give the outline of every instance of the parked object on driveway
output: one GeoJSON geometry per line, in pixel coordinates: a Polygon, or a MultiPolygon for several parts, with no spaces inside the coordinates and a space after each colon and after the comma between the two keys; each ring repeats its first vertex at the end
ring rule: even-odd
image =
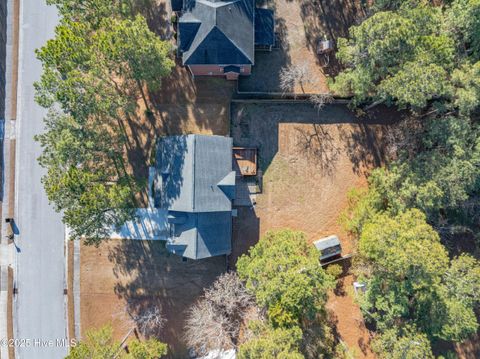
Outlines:
{"type": "Polygon", "coordinates": [[[329,40],[325,39],[318,41],[317,50],[317,54],[320,55],[328,53],[333,51],[334,47],[333,46],[333,42],[329,40]]]}
{"type": "Polygon", "coordinates": [[[330,258],[341,255],[341,245],[339,240],[336,235],[330,235],[332,236],[325,237],[318,240],[313,243],[316,248],[320,253],[320,260],[323,261],[330,258]]]}
{"type": "Polygon", "coordinates": [[[327,67],[330,61],[330,53],[332,53],[334,49],[334,47],[333,42],[325,37],[324,39],[318,42],[316,52],[319,57],[322,66],[327,67]]]}

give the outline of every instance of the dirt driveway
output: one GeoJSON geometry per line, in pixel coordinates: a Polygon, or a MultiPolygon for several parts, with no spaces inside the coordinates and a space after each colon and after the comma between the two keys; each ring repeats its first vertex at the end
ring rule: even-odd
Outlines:
{"type": "Polygon", "coordinates": [[[136,314],[141,308],[160,307],[167,321],[160,335],[160,339],[170,345],[172,357],[184,359],[188,357],[185,345],[182,340],[182,330],[186,310],[203,292],[225,269],[225,257],[217,257],[204,260],[183,262],[181,257],[167,253],[164,247],[164,243],[159,241],[112,240],[103,243],[97,248],[93,246],[82,246],[80,263],[81,313],[81,327],[82,333],[91,328],[96,328],[109,323],[113,325],[115,338],[121,340],[134,325],[126,310],[127,301],[132,303],[132,312],[136,314]]]}
{"type": "Polygon", "coordinates": [[[261,6],[275,10],[275,19],[277,39],[276,48],[269,52],[256,51],[255,56],[255,64],[252,70],[252,75],[248,77],[242,77],[239,81],[239,90],[247,92],[257,91],[264,92],[283,92],[280,86],[280,73],[282,68],[290,66],[301,66],[307,69],[308,79],[303,87],[298,83],[287,92],[303,93],[323,93],[328,92],[327,77],[338,71],[338,66],[333,55],[328,66],[322,68],[320,59],[316,54],[317,43],[325,37],[335,42],[338,37],[347,35],[349,27],[364,17],[365,13],[361,5],[361,1],[353,0],[334,0],[330,1],[322,0],[267,0],[258,2],[256,6],[261,6]]]}

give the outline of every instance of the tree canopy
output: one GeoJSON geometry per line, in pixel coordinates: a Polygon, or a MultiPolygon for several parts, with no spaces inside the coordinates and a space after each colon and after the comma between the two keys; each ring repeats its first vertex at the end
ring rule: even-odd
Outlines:
{"type": "Polygon", "coordinates": [[[241,279],[245,280],[247,289],[254,294],[259,305],[268,309],[268,317],[274,326],[287,327],[299,325],[303,319],[314,320],[317,313],[321,313],[326,300],[327,289],[331,287],[331,279],[320,266],[318,253],[313,246],[308,244],[303,233],[289,230],[282,230],[277,232],[269,232],[251,249],[247,255],[243,255],[237,262],[237,270],[241,279]]]}
{"type": "Polygon", "coordinates": [[[461,116],[457,117],[447,116],[448,117],[432,118],[424,121],[423,128],[417,135],[418,142],[412,153],[400,153],[399,158],[389,163],[386,168],[381,168],[373,170],[369,178],[369,191],[362,194],[357,191],[352,194],[352,200],[356,203],[351,207],[355,213],[351,213],[348,217],[347,224],[348,229],[358,234],[364,222],[374,214],[380,211],[385,211],[393,215],[400,213],[410,208],[418,208],[426,213],[429,221],[433,223],[444,223],[449,221],[453,224],[459,221],[464,224],[468,222],[475,223],[475,216],[470,213],[468,202],[480,189],[480,139],[478,125],[469,118],[461,116]]]}
{"type": "MultiPolygon", "coordinates": [[[[46,132],[36,137],[44,149],[38,162],[48,170],[43,181],[49,200],[54,203],[57,210],[64,213],[64,222],[69,226],[71,238],[86,238],[88,243],[96,243],[107,236],[112,227],[117,227],[133,217],[135,205],[134,195],[144,185],[144,181],[135,179],[124,167],[125,138],[123,120],[136,111],[138,98],[144,87],[157,88],[161,83],[161,78],[167,75],[174,64],[170,56],[171,46],[149,30],[145,19],[140,15],[125,17],[103,17],[94,23],[86,14],[98,9],[113,9],[113,4],[101,1],[63,1],[54,2],[65,16],[55,30],[55,36],[36,52],[43,65],[43,72],[40,79],[35,85],[37,103],[50,110],[45,120],[46,132]],[[77,21],[76,15],[85,17],[84,21],[77,21]]],[[[127,2],[117,2],[119,6],[127,2]]]]}
{"type": "Polygon", "coordinates": [[[428,340],[427,336],[417,331],[412,327],[408,326],[399,330],[395,328],[388,329],[373,341],[372,347],[375,352],[379,355],[381,359],[433,359],[434,357],[429,340],[428,340]]]}
{"type": "Polygon", "coordinates": [[[366,223],[362,229],[359,242],[359,252],[366,264],[367,268],[362,275],[367,283],[367,290],[362,300],[362,307],[375,322],[382,332],[392,327],[413,324],[430,338],[458,341],[464,340],[476,332],[478,328],[474,310],[478,304],[478,299],[473,299],[478,290],[480,263],[471,256],[464,255],[451,261],[445,248],[440,242],[439,234],[426,222],[425,214],[416,209],[411,209],[392,217],[386,213],[377,214],[366,223]]]}
{"type": "Polygon", "coordinates": [[[87,358],[98,359],[109,359],[113,358],[124,359],[156,359],[162,357],[167,354],[167,345],[157,340],[152,338],[145,341],[133,340],[129,341],[128,346],[129,352],[127,353],[122,349],[119,342],[113,339],[113,330],[111,326],[107,325],[100,328],[87,331],[85,338],[75,346],[71,348],[70,354],[65,359],[83,359],[87,358]]]}
{"type": "Polygon", "coordinates": [[[448,6],[441,7],[432,5],[427,2],[405,1],[386,1],[378,2],[375,13],[357,26],[352,26],[349,31],[349,38],[339,38],[337,59],[346,67],[331,83],[331,89],[342,96],[353,95],[355,104],[371,101],[393,103],[402,108],[423,109],[433,101],[447,102],[449,106],[467,114],[478,108],[478,97],[474,100],[473,95],[478,93],[478,77],[464,76],[478,71],[479,41],[475,35],[478,31],[480,20],[480,3],[476,0],[455,0],[448,6]]]}
{"type": "Polygon", "coordinates": [[[262,324],[253,322],[250,325],[252,332],[253,330],[254,337],[239,347],[238,354],[238,359],[269,359],[273,358],[280,359],[303,359],[304,357],[299,350],[299,346],[302,338],[302,331],[297,327],[287,329],[285,328],[277,328],[275,329],[262,324]]]}

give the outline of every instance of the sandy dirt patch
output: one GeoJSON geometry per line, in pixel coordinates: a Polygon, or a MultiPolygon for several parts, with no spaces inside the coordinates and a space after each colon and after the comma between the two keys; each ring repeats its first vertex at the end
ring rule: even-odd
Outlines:
{"type": "Polygon", "coordinates": [[[352,354],[358,359],[370,359],[376,357],[370,348],[371,334],[365,326],[363,316],[358,306],[354,300],[354,294],[352,285],[354,280],[352,274],[340,279],[338,290],[329,294],[327,305],[327,309],[334,326],[334,330],[337,334],[337,339],[341,340],[352,354]]]}
{"type": "Polygon", "coordinates": [[[81,271],[80,275],[81,299],[81,328],[82,336],[89,328],[96,328],[109,323],[113,326],[115,338],[121,340],[135,324],[125,310],[128,302],[134,303],[134,308],[156,306],[161,307],[167,321],[159,337],[163,341],[169,345],[172,358],[188,358],[186,346],[182,338],[183,326],[187,308],[203,293],[203,289],[209,286],[225,269],[225,257],[217,257],[204,260],[182,262],[182,258],[166,252],[163,242],[151,241],[128,241],[113,240],[103,243],[98,247],[81,245],[81,271]]]}

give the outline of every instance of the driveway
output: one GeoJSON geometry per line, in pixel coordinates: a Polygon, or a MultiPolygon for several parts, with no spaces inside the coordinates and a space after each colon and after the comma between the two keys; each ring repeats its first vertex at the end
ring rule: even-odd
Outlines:
{"type": "Polygon", "coordinates": [[[44,171],[37,163],[37,158],[41,152],[41,148],[33,139],[34,135],[39,133],[44,129],[43,121],[46,111],[38,106],[34,101],[34,81],[38,80],[42,70],[40,62],[36,60],[34,50],[42,45],[53,36],[53,31],[58,19],[55,8],[46,6],[44,0],[24,0],[21,5],[20,24],[20,46],[17,121],[16,196],[15,205],[16,221],[19,232],[17,239],[18,248],[16,262],[16,285],[18,292],[14,306],[14,335],[17,340],[24,340],[23,345],[16,348],[16,359],[55,359],[65,357],[68,350],[64,343],[58,341],[66,338],[67,332],[64,289],[65,285],[64,230],[60,215],[50,206],[41,182],[44,171]]]}

